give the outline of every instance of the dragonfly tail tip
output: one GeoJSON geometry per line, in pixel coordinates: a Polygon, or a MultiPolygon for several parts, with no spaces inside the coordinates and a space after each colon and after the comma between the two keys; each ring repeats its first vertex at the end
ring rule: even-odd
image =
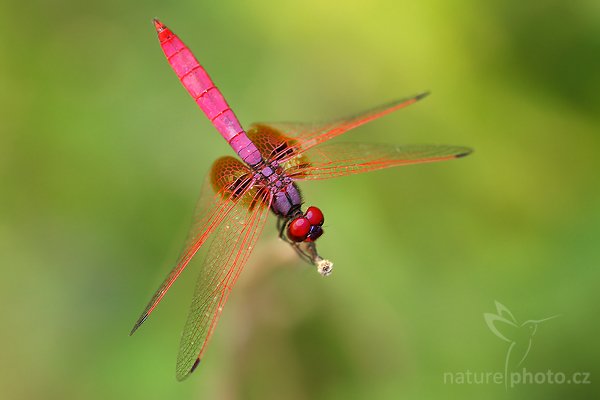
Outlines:
{"type": "Polygon", "coordinates": [[[160,32],[166,28],[166,26],[159,21],[158,18],[153,18],[153,22],[156,29],[158,33],[159,32],[160,32]]]}

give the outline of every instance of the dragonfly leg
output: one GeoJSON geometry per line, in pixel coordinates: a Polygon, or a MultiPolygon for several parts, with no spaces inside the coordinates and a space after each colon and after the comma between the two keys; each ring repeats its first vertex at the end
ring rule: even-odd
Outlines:
{"type": "Polygon", "coordinates": [[[280,216],[277,220],[277,228],[279,232],[279,238],[292,246],[292,247],[302,259],[308,263],[312,264],[312,258],[305,252],[301,249],[297,243],[291,240],[287,237],[285,233],[285,229],[289,220],[280,216]]]}
{"type": "Polygon", "coordinates": [[[287,219],[282,217],[278,217],[277,222],[277,228],[279,232],[279,238],[289,243],[293,243],[286,237],[285,232],[285,228],[287,224],[287,219]]]}
{"type": "Polygon", "coordinates": [[[306,262],[310,264],[314,264],[313,259],[310,255],[303,251],[297,243],[289,241],[288,243],[289,243],[299,256],[302,259],[306,262]]]}
{"type": "Polygon", "coordinates": [[[328,276],[331,272],[333,268],[333,263],[328,260],[322,258],[318,253],[314,242],[295,242],[289,239],[285,233],[285,229],[289,220],[282,217],[278,217],[277,222],[277,228],[279,231],[279,235],[280,239],[290,244],[302,260],[308,263],[316,266],[319,273],[324,276],[328,276]]]}

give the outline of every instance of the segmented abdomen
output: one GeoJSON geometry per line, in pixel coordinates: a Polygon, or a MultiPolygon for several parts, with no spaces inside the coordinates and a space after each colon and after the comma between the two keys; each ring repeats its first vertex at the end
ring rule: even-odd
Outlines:
{"type": "Polygon", "coordinates": [[[207,73],[184,43],[168,28],[160,22],[154,21],[157,30],[161,46],[170,64],[184,86],[216,128],[243,160],[250,165],[257,165],[262,159],[259,151],[249,139],[218,88],[214,84],[207,73]]]}

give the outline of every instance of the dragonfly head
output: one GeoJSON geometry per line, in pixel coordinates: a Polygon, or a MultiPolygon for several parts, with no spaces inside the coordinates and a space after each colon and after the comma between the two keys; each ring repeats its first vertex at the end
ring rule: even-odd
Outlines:
{"type": "Polygon", "coordinates": [[[324,218],[323,214],[319,208],[312,206],[307,208],[306,212],[304,214],[300,214],[291,220],[288,225],[287,234],[289,239],[295,242],[312,242],[318,239],[323,233],[322,226],[324,222],[324,218]]]}

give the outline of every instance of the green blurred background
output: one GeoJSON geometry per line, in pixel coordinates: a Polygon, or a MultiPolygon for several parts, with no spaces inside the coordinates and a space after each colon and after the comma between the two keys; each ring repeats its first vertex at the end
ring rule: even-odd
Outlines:
{"type": "Polygon", "coordinates": [[[60,1],[0,2],[3,33],[0,38],[0,243],[2,276],[0,345],[0,394],[6,399],[188,399],[280,399],[591,398],[598,395],[599,334],[600,140],[600,6],[598,1],[422,1],[361,1],[143,2],[119,1],[86,2],[60,1]],[[236,285],[201,367],[184,383],[175,382],[173,365],[199,265],[197,259],[134,338],[126,334],[177,256],[204,176],[215,158],[232,152],[189,98],[164,59],[150,18],[157,16],[190,46],[226,96],[243,124],[267,120],[316,121],[354,113],[425,89],[434,92],[427,100],[349,133],[342,140],[469,145],[477,151],[470,157],[448,163],[414,166],[302,185],[306,201],[325,210],[327,234],[319,241],[321,252],[337,264],[333,275],[325,280],[275,239],[274,218],[269,221],[261,244],[236,285]],[[524,366],[530,371],[590,372],[591,385],[530,384],[507,390],[499,384],[444,384],[444,372],[502,371],[508,345],[487,329],[482,313],[495,311],[495,300],[507,306],[519,321],[561,315],[539,327],[524,366]]]}

